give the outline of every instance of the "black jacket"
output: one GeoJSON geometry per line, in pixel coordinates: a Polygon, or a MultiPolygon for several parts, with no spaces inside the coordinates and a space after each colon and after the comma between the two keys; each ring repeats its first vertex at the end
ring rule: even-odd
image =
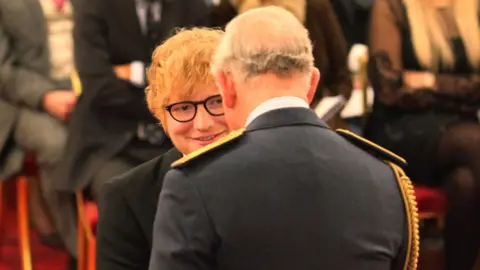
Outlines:
{"type": "Polygon", "coordinates": [[[97,243],[96,268],[103,270],[121,270],[148,269],[152,239],[153,223],[158,201],[158,197],[163,183],[163,178],[169,169],[171,164],[183,155],[174,148],[163,155],[141,165],[113,179],[102,188],[99,205],[99,219],[97,229],[97,243]]]}

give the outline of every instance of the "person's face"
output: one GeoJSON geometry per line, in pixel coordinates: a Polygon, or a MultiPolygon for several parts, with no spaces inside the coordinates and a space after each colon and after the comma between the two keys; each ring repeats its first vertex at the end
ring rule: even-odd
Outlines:
{"type": "Polygon", "coordinates": [[[228,133],[229,130],[225,120],[222,102],[218,89],[214,86],[197,86],[195,93],[187,99],[172,99],[166,107],[168,111],[166,119],[167,125],[167,132],[176,148],[184,154],[188,154],[217,140],[228,133]]]}

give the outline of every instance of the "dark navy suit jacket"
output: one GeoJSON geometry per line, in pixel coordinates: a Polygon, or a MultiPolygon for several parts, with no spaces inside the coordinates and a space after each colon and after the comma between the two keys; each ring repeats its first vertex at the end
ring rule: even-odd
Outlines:
{"type": "Polygon", "coordinates": [[[248,125],[243,135],[179,166],[167,173],[159,201],[154,227],[153,246],[149,270],[188,270],[192,269],[245,270],[366,270],[401,269],[404,263],[407,234],[407,222],[400,190],[392,170],[385,163],[353,145],[327,127],[311,110],[302,108],[276,109],[261,115],[248,125]]]}

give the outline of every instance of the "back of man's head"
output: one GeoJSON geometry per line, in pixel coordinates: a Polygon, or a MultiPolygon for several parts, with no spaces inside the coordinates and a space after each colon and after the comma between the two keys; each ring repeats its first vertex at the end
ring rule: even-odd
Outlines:
{"type": "Polygon", "coordinates": [[[212,70],[224,95],[224,103],[227,108],[236,109],[236,114],[241,113],[243,117],[259,103],[267,99],[282,96],[297,96],[307,100],[313,96],[319,77],[318,71],[313,65],[312,45],[308,35],[308,31],[294,15],[283,8],[271,6],[251,10],[236,17],[227,25],[225,34],[212,60],[212,70]],[[240,106],[249,108],[233,108],[240,106]],[[231,104],[230,97],[234,99],[231,104]]]}
{"type": "Polygon", "coordinates": [[[306,73],[310,72],[313,65],[312,45],[308,36],[308,32],[293,14],[280,7],[272,7],[259,8],[249,11],[238,16],[229,23],[226,28],[226,34],[219,47],[213,61],[215,68],[222,69],[231,69],[238,68],[238,72],[243,72],[246,80],[264,73],[272,73],[280,77],[286,77],[294,75],[296,73],[306,73]]]}

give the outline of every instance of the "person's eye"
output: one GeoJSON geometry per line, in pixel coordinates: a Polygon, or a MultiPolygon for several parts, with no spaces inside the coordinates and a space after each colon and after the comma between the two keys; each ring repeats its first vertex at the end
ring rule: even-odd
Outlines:
{"type": "Polygon", "coordinates": [[[181,105],[178,105],[173,107],[172,109],[177,112],[184,112],[189,111],[193,109],[193,106],[190,104],[185,104],[181,105]]]}
{"type": "Polygon", "coordinates": [[[220,105],[222,104],[222,98],[220,97],[213,99],[208,102],[210,106],[211,105],[213,106],[220,105]]]}

